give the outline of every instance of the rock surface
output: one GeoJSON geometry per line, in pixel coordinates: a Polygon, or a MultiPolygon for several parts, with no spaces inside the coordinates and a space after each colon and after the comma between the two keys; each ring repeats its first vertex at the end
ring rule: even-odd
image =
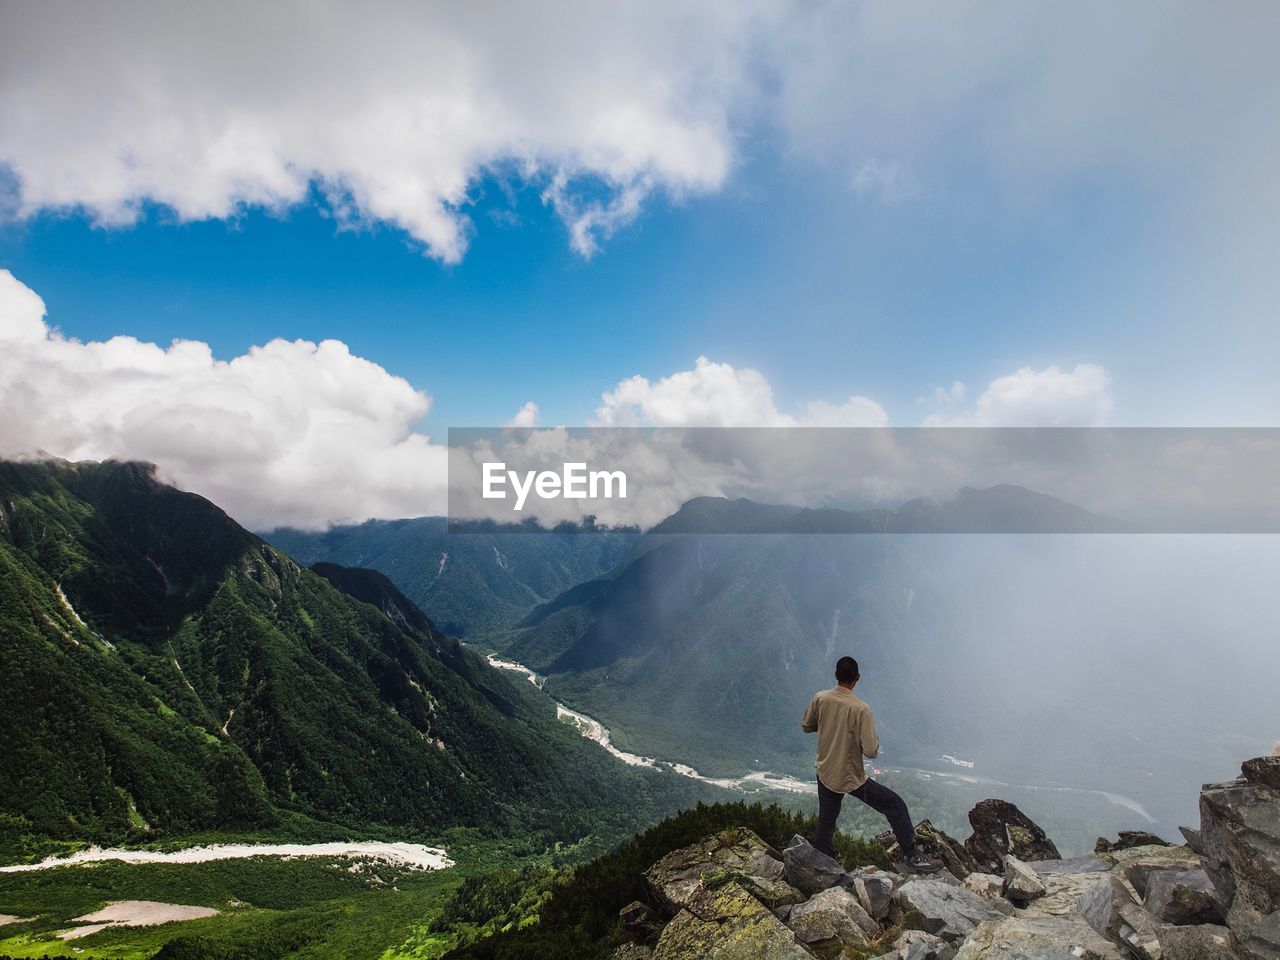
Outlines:
{"type": "Polygon", "coordinates": [[[864,938],[876,937],[880,932],[880,926],[863,908],[854,894],[841,887],[833,887],[818,893],[805,902],[794,907],[789,914],[792,921],[811,913],[824,912],[839,914],[858,927],[864,938]]]}
{"type": "Polygon", "coordinates": [[[1248,775],[1243,779],[1206,786],[1201,795],[1200,804],[1204,867],[1215,887],[1220,902],[1228,907],[1226,917],[1237,952],[1247,960],[1276,960],[1280,953],[1280,790],[1268,782],[1275,758],[1258,758],[1241,765],[1248,775]]]}
{"type": "Polygon", "coordinates": [[[972,873],[964,879],[963,883],[966,888],[979,895],[988,899],[997,899],[1003,895],[1004,879],[998,875],[985,873],[972,873]]]}
{"type": "Polygon", "coordinates": [[[1020,918],[1016,917],[982,924],[961,947],[956,955],[956,960],[1125,960],[1118,947],[1098,934],[1090,925],[1075,917],[1020,918]]]}
{"type": "Polygon", "coordinates": [[[770,880],[780,878],[785,870],[777,852],[750,830],[740,829],[707,837],[695,844],[670,852],[653,865],[644,875],[646,885],[658,903],[673,913],[688,905],[692,897],[703,889],[702,878],[710,874],[733,875],[738,874],[770,880]]]}
{"type": "Polygon", "coordinates": [[[729,882],[710,890],[700,889],[688,899],[688,906],[680,910],[664,929],[653,952],[653,960],[811,960],[812,954],[783,923],[750,894],[735,882],[729,882]]]}
{"type": "Polygon", "coordinates": [[[899,935],[892,944],[894,952],[886,956],[881,960],[954,960],[955,948],[939,937],[922,931],[908,930],[899,935]]]}
{"type": "Polygon", "coordinates": [[[1163,845],[1135,847],[1106,855],[1115,863],[1114,872],[1129,882],[1139,897],[1146,897],[1148,877],[1155,871],[1183,871],[1196,870],[1202,868],[1202,858],[1187,847],[1163,845]]]}
{"type": "MultiPolygon", "coordinates": [[[[947,871],[951,873],[956,879],[961,880],[977,868],[972,858],[961,843],[933,825],[930,820],[923,820],[915,826],[916,844],[928,856],[941,861],[947,871]]],[[[901,851],[891,831],[876,836],[875,841],[886,847],[890,856],[895,862],[901,859],[901,851]]]]}
{"type": "Polygon", "coordinates": [[[894,894],[894,902],[902,913],[913,910],[922,915],[924,930],[954,943],[964,939],[981,923],[1011,914],[1014,910],[1008,903],[984,899],[963,886],[940,879],[912,878],[894,894]]]}
{"type": "Polygon", "coordinates": [[[1197,869],[1188,871],[1158,870],[1151,873],[1147,879],[1143,906],[1149,913],[1165,923],[1176,925],[1212,924],[1223,922],[1223,913],[1214,888],[1205,871],[1197,869]]]}
{"type": "Polygon", "coordinates": [[[1163,960],[1237,960],[1238,955],[1231,946],[1230,932],[1226,927],[1210,925],[1177,927],[1164,927],[1159,932],[1160,943],[1163,951],[1163,960]]]}
{"type": "Polygon", "coordinates": [[[1135,902],[1120,879],[1108,873],[1085,873],[1040,875],[1047,889],[1044,896],[1031,902],[1023,912],[1023,916],[1041,918],[1079,917],[1101,935],[1106,936],[1118,923],[1120,907],[1135,902]]]}
{"type": "Polygon", "coordinates": [[[1061,856],[1055,844],[1047,836],[1044,831],[1013,804],[1003,800],[989,799],[978,803],[968,815],[974,833],[965,842],[964,847],[977,869],[991,873],[1000,872],[1004,856],[1011,855],[1024,862],[1057,859],[1061,856]]]}

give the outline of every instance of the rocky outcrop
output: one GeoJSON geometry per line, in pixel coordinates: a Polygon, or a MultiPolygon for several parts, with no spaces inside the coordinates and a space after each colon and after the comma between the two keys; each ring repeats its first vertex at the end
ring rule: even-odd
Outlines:
{"type": "Polygon", "coordinates": [[[1280,960],[1280,790],[1273,782],[1280,764],[1280,757],[1245,762],[1241,779],[1204,787],[1201,804],[1202,819],[1195,846],[1177,846],[1137,830],[1098,844],[1094,856],[1064,859],[1044,832],[1011,804],[984,800],[969,817],[984,829],[962,845],[925,821],[917,829],[918,842],[949,869],[930,876],[906,876],[869,867],[850,871],[797,835],[780,853],[749,830],[726,831],[665,855],[644,874],[650,902],[633,901],[619,912],[620,927],[637,942],[616,950],[612,960],[789,960],[879,957],[883,960],[1280,960]]]}
{"type": "Polygon", "coordinates": [[[1206,786],[1200,797],[1201,831],[1205,869],[1214,886],[1219,901],[1226,909],[1226,918],[1236,952],[1248,960],[1277,960],[1280,956],[1280,790],[1274,784],[1280,757],[1273,756],[1247,761],[1242,765],[1242,779],[1206,786]]]}
{"type": "Polygon", "coordinates": [[[1044,831],[1013,804],[999,799],[989,799],[978,803],[968,815],[974,833],[965,842],[964,847],[976,870],[992,873],[1000,873],[1005,855],[1011,855],[1024,862],[1058,859],[1062,856],[1055,845],[1047,836],[1044,831]]]}
{"type": "Polygon", "coordinates": [[[1156,835],[1145,831],[1120,831],[1117,840],[1112,841],[1099,837],[1095,845],[1095,853],[1105,853],[1126,850],[1134,847],[1151,846],[1171,846],[1168,842],[1156,835]]]}
{"type": "MultiPolygon", "coordinates": [[[[947,871],[957,879],[962,880],[970,873],[978,869],[973,859],[962,844],[935,826],[928,820],[924,820],[916,825],[915,831],[917,846],[929,856],[942,862],[947,871]]],[[[875,841],[886,847],[891,858],[896,862],[901,859],[901,851],[891,831],[876,836],[875,841]]]]}

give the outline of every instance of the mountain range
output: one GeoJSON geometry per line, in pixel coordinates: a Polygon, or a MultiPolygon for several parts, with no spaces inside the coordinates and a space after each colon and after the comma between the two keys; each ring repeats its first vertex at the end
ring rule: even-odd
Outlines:
{"type": "Polygon", "coordinates": [[[163,485],[147,464],[50,462],[0,464],[0,659],[0,692],[9,720],[0,774],[0,845],[11,854],[63,839],[121,842],[211,830],[283,830],[314,835],[396,828],[402,835],[435,836],[450,828],[541,836],[548,842],[581,838],[612,817],[615,831],[708,793],[684,778],[624,767],[555,718],[554,705],[526,683],[494,669],[441,630],[383,574],[324,563],[312,571],[244,529],[203,498],[163,485]]]}

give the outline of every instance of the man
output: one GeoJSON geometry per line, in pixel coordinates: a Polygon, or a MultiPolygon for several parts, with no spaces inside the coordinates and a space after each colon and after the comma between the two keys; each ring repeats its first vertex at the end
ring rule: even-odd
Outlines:
{"type": "Polygon", "coordinates": [[[942,863],[925,855],[917,846],[912,821],[905,802],[895,792],[867,777],[864,770],[863,758],[873,759],[878,755],[879,745],[873,716],[869,706],[852,692],[860,677],[857,661],[846,655],[837,661],[835,673],[838,686],[815,694],[802,718],[802,729],[807,733],[818,732],[817,781],[819,797],[819,812],[814,847],[834,858],[834,833],[844,794],[852,795],[885,816],[893,830],[907,868],[917,872],[931,873],[941,869],[942,863]]]}

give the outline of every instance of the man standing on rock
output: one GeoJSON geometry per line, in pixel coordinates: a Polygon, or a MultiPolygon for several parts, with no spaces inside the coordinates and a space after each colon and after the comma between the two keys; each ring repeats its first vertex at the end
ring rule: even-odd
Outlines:
{"type": "Polygon", "coordinates": [[[915,872],[932,873],[941,869],[942,863],[925,855],[917,846],[913,824],[906,804],[897,793],[867,777],[864,770],[863,758],[874,759],[878,754],[879,744],[871,708],[852,692],[861,676],[855,658],[844,656],[837,661],[835,673],[838,686],[815,694],[803,716],[802,729],[807,733],[818,732],[817,767],[819,810],[814,847],[834,858],[834,833],[844,794],[852,795],[885,816],[889,821],[907,867],[915,872]]]}

